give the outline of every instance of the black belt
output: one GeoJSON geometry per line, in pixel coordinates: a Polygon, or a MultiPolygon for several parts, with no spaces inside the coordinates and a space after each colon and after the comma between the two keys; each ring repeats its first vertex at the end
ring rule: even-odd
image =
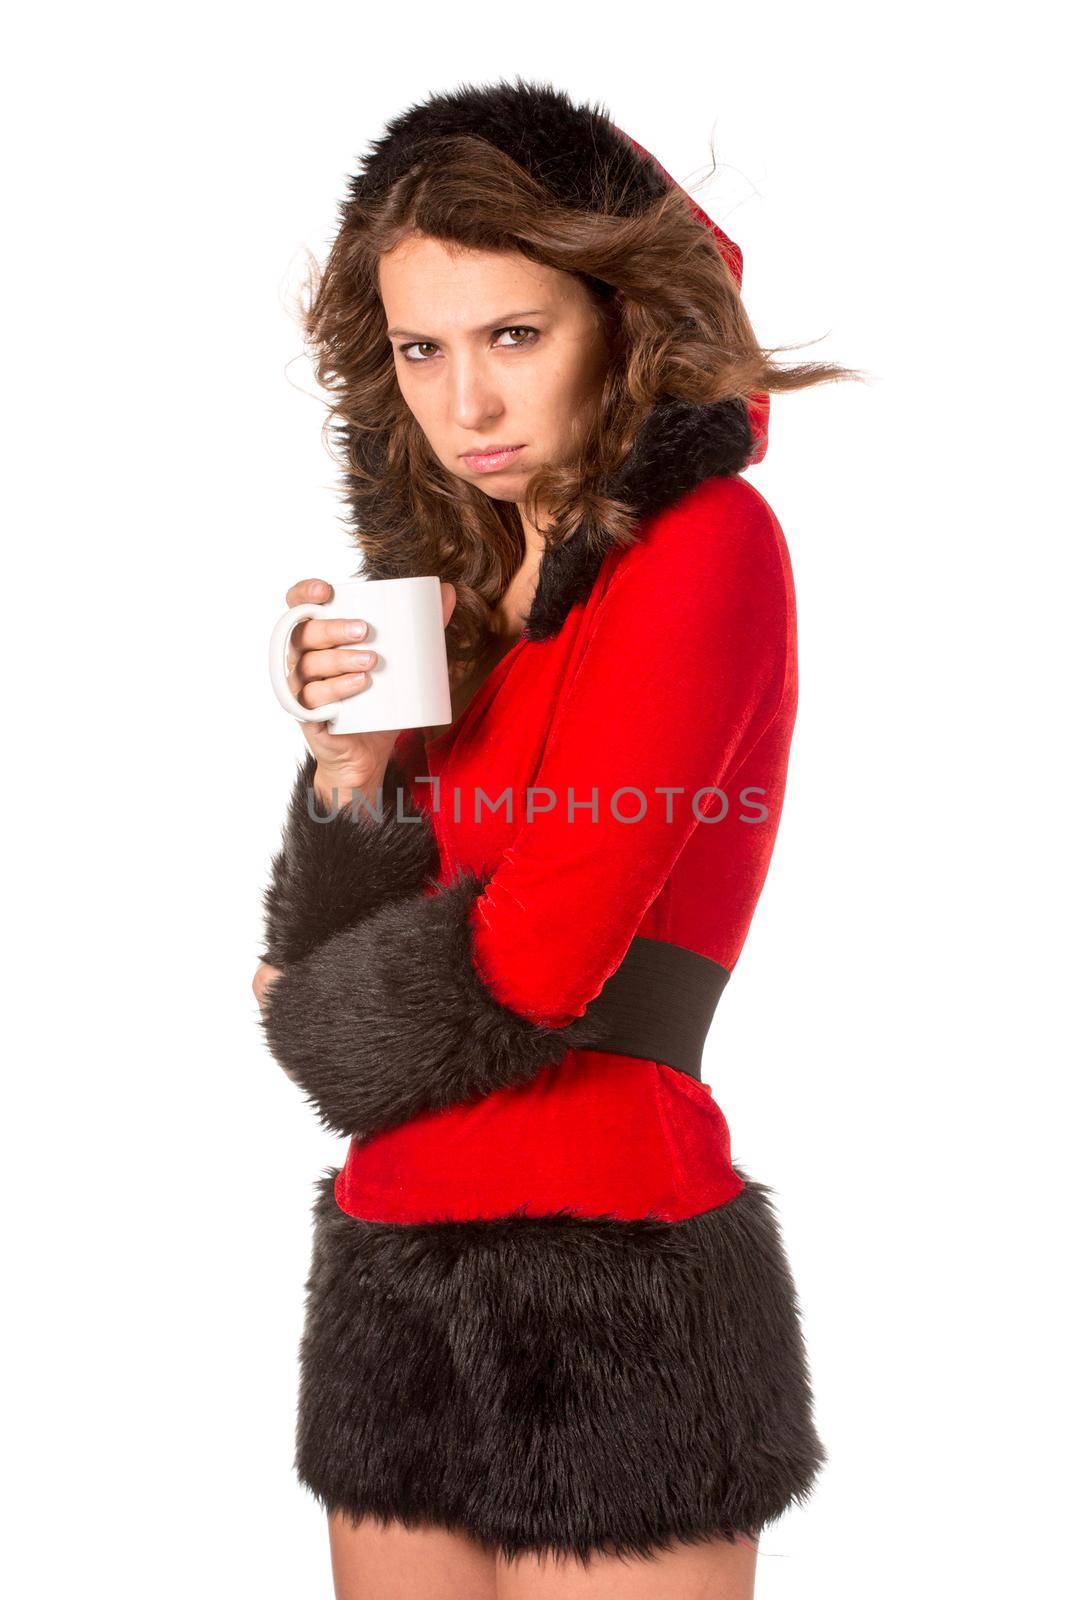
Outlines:
{"type": "Polygon", "coordinates": [[[629,1055],[662,1063],[700,1079],[703,1048],[717,1003],[730,975],[729,970],[712,960],[677,944],[637,935],[632,942],[622,962],[580,1018],[565,1029],[577,1048],[629,1055]]]}

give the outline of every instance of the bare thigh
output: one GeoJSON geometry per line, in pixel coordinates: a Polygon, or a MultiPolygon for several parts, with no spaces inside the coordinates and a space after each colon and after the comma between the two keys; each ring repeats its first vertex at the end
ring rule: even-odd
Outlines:
{"type": "Polygon", "coordinates": [[[411,1529],[396,1521],[385,1525],[368,1516],[355,1523],[337,1512],[328,1517],[335,1600],[465,1600],[496,1600],[495,1557],[462,1534],[431,1526],[411,1529]]]}
{"type": "Polygon", "coordinates": [[[523,1556],[510,1563],[498,1557],[496,1600],[753,1600],[757,1554],[757,1542],[739,1536],[735,1545],[721,1538],[692,1545],[678,1544],[650,1558],[594,1556],[585,1565],[574,1558],[523,1556]]]}

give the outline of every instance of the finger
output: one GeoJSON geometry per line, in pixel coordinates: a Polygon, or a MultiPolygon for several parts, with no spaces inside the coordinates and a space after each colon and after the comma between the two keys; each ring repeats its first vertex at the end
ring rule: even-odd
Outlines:
{"type": "MultiPolygon", "coordinates": [[[[299,664],[288,675],[287,680],[290,690],[298,700],[302,698],[303,691],[311,682],[325,685],[328,689],[326,700],[332,698],[335,686],[343,680],[352,677],[363,677],[374,669],[372,665],[364,667],[358,662],[349,660],[331,674],[315,675],[304,675],[299,664]]],[[[304,698],[302,703],[311,706],[312,702],[304,698]]]]}
{"type": "Polygon", "coordinates": [[[370,685],[371,677],[367,672],[361,672],[324,681],[317,680],[303,686],[296,696],[307,709],[315,709],[339,699],[346,698],[363,691],[370,685]]]}
{"type": "Polygon", "coordinates": [[[304,579],[290,587],[286,594],[286,606],[291,607],[308,602],[322,603],[329,600],[333,593],[333,588],[327,581],[318,579],[304,579]]]}
{"type": "MultiPolygon", "coordinates": [[[[365,680],[378,665],[379,655],[377,650],[343,650],[316,650],[304,651],[288,675],[288,685],[296,698],[301,699],[301,692],[310,683],[322,683],[326,689],[326,701],[333,699],[334,687],[348,678],[357,678],[359,688],[365,688],[365,680]]],[[[301,701],[304,706],[314,706],[315,702],[305,698],[301,701]]]]}
{"type": "Polygon", "coordinates": [[[300,652],[310,649],[320,649],[348,642],[357,642],[367,639],[370,626],[364,618],[309,618],[297,625],[290,638],[290,648],[291,658],[288,665],[290,671],[300,652]]]}
{"type": "Polygon", "coordinates": [[[332,678],[362,670],[373,670],[379,659],[377,651],[339,647],[334,649],[302,651],[293,667],[292,674],[300,684],[316,680],[332,678]]]}

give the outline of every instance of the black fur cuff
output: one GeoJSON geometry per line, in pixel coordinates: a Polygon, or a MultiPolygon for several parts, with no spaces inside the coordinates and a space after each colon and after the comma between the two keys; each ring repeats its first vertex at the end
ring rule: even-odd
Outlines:
{"type": "Polygon", "coordinates": [[[583,1017],[560,1029],[538,1025],[495,1000],[473,966],[468,912],[487,879],[464,872],[446,888],[390,904],[331,937],[288,969],[268,989],[260,1019],[274,1057],[311,1098],[324,1125],[347,1136],[362,1137],[406,1121],[418,1113],[477,1098],[503,1087],[527,1081],[583,1041],[583,1017]]]}
{"type": "Polygon", "coordinates": [[[381,815],[348,799],[339,790],[335,808],[325,810],[313,787],[317,758],[308,750],[290,798],[282,845],[271,863],[271,878],[263,896],[266,944],[261,960],[284,968],[308,955],[319,944],[394,900],[418,892],[440,865],[432,827],[405,791],[403,775],[391,756],[382,782],[381,815]]]}

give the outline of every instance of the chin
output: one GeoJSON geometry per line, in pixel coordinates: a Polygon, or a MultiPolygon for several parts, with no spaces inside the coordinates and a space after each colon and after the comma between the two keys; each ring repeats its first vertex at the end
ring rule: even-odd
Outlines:
{"type": "Polygon", "coordinates": [[[498,475],[488,474],[484,476],[474,475],[463,480],[493,499],[507,503],[515,503],[522,499],[525,486],[525,478],[519,483],[498,481],[498,475]]]}
{"type": "Polygon", "coordinates": [[[521,499],[522,491],[514,486],[508,487],[501,485],[493,486],[479,482],[476,486],[481,489],[493,499],[506,503],[515,503],[521,499]]]}

